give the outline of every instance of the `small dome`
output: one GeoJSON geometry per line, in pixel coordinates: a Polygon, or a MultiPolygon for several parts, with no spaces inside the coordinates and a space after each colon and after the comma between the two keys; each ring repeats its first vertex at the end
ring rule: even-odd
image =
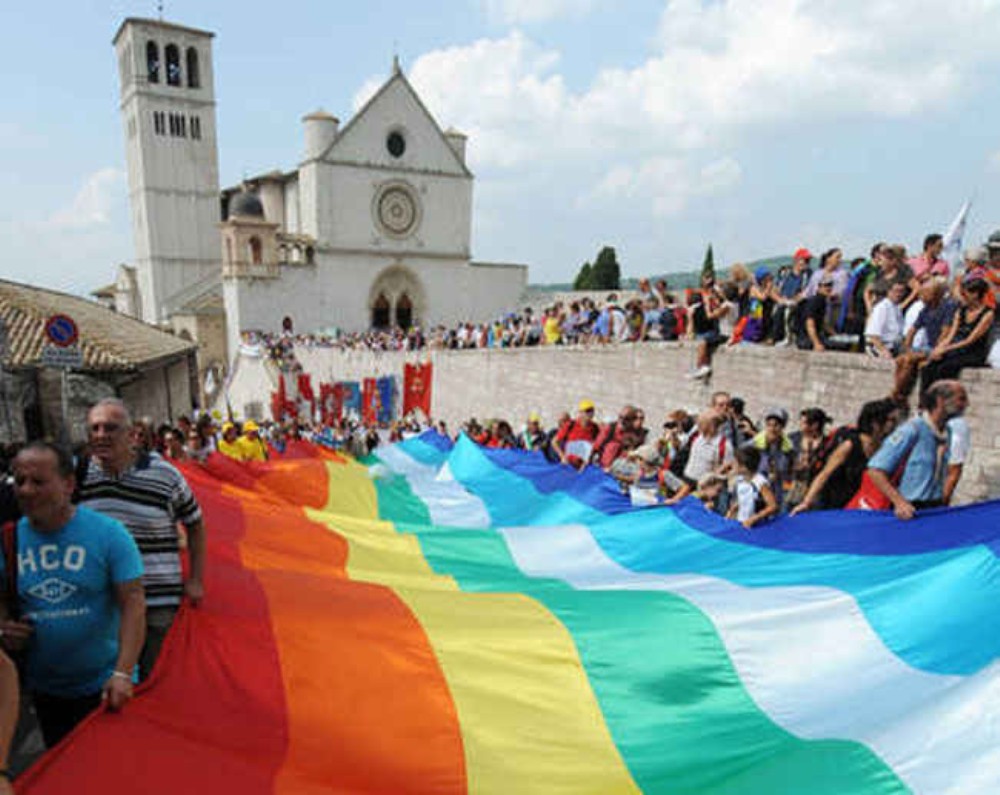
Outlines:
{"type": "Polygon", "coordinates": [[[242,190],[234,195],[229,199],[229,214],[231,217],[236,216],[264,218],[264,210],[261,202],[257,195],[246,190],[242,190]]]}
{"type": "Polygon", "coordinates": [[[988,237],[987,246],[992,249],[1000,248],[1000,230],[997,230],[988,237]]]}

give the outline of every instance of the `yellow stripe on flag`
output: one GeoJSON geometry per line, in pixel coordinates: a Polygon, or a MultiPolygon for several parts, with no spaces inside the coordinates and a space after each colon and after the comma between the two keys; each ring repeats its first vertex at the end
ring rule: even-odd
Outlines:
{"type": "Polygon", "coordinates": [[[470,792],[549,793],[631,793],[639,791],[614,744],[568,631],[549,611],[528,596],[510,594],[441,593],[428,590],[399,589],[399,593],[425,629],[452,693],[462,728],[470,792]]]}
{"type": "Polygon", "coordinates": [[[461,593],[453,578],[433,573],[415,536],[397,533],[393,524],[377,519],[377,495],[364,466],[354,463],[331,469],[328,511],[306,510],[311,520],[324,524],[347,540],[349,547],[347,570],[352,581],[377,583],[392,588],[418,619],[442,668],[461,723],[470,792],[622,793],[639,791],[611,737],[570,634],[559,620],[533,598],[514,594],[461,593]]]}
{"type": "Polygon", "coordinates": [[[376,490],[368,473],[368,469],[351,458],[344,462],[327,462],[329,496],[324,511],[331,513],[361,518],[376,519],[378,515],[378,503],[376,490]]]}

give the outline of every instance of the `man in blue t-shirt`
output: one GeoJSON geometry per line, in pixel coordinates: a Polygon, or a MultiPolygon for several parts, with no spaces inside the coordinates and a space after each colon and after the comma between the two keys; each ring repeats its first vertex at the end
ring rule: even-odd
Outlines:
{"type": "Polygon", "coordinates": [[[134,540],[120,522],[70,502],[75,484],[72,458],[62,449],[42,442],[30,444],[16,458],[13,466],[16,496],[24,516],[17,525],[16,605],[2,604],[0,620],[0,639],[7,648],[26,650],[26,685],[32,696],[46,745],[51,748],[104,699],[112,710],[120,709],[132,696],[133,674],[145,636],[145,601],[142,583],[142,560],[134,540]]]}
{"type": "Polygon", "coordinates": [[[921,414],[906,423],[889,436],[868,463],[868,472],[872,482],[892,504],[896,517],[906,520],[913,518],[916,510],[944,505],[944,485],[948,467],[950,442],[948,421],[963,414],[969,403],[966,391],[960,382],[953,380],[941,380],[930,386],[921,397],[921,414]]]}

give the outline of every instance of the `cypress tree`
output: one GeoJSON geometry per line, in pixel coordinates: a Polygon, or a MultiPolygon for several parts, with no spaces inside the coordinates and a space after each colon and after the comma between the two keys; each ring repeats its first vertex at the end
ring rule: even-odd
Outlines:
{"type": "Polygon", "coordinates": [[[715,277],[715,270],[713,249],[711,242],[708,246],[703,263],[701,274],[702,280],[704,280],[706,276],[715,277]]]}
{"type": "Polygon", "coordinates": [[[620,267],[617,261],[615,247],[605,246],[600,251],[592,269],[592,289],[615,290],[620,289],[620,267]]]}

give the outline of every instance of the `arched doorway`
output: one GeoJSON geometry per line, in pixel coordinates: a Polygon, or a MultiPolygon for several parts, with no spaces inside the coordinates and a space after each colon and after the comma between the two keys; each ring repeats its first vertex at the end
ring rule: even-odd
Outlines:
{"type": "Polygon", "coordinates": [[[402,329],[407,330],[411,328],[413,324],[413,309],[411,300],[407,294],[403,293],[397,300],[395,313],[396,325],[402,329]]]}
{"type": "Polygon", "coordinates": [[[372,307],[372,319],[371,324],[373,328],[387,328],[390,324],[390,303],[384,294],[380,292],[372,307]]]}
{"type": "Polygon", "coordinates": [[[373,327],[385,328],[392,325],[407,329],[420,325],[427,313],[428,307],[425,289],[419,277],[409,268],[400,263],[394,263],[383,270],[375,277],[369,289],[367,306],[373,327]]]}

